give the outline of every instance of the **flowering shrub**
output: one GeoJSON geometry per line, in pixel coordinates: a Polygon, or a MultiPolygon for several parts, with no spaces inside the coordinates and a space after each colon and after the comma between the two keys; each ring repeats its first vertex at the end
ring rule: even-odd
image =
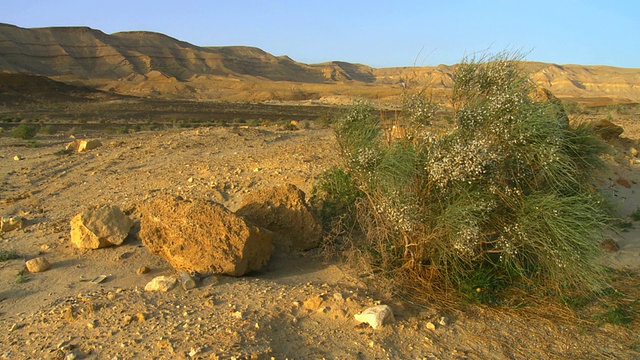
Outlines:
{"type": "Polygon", "coordinates": [[[368,254],[371,270],[394,278],[430,286],[452,286],[458,289],[477,289],[473,279],[498,279],[501,284],[524,282],[566,289],[594,290],[605,285],[604,269],[599,265],[598,242],[609,221],[608,212],[594,185],[594,171],[602,167],[600,154],[607,148],[594,137],[587,126],[570,127],[558,102],[533,100],[531,95],[535,88],[521,69],[516,59],[502,54],[482,61],[464,60],[457,68],[454,87],[448,107],[451,124],[445,132],[431,125],[440,121],[437,110],[441,107],[420,94],[406,96],[403,114],[407,128],[406,137],[389,142],[385,141],[379,119],[370,104],[360,101],[336,123],[336,135],[344,163],[344,169],[362,194],[356,208],[364,236],[362,241],[355,245],[368,254]],[[479,269],[487,276],[477,276],[479,269]]]}

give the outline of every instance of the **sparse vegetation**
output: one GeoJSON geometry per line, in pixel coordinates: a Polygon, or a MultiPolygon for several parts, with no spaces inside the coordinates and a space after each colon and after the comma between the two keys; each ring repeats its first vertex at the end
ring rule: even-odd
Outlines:
{"type": "Polygon", "coordinates": [[[58,131],[57,127],[54,125],[50,124],[46,124],[40,128],[40,132],[47,135],[53,135],[57,133],[58,131]]]}
{"type": "Polygon", "coordinates": [[[402,114],[407,133],[397,138],[386,138],[378,115],[367,101],[356,103],[334,126],[344,165],[343,169],[352,181],[347,187],[355,187],[365,195],[354,199],[346,208],[355,208],[364,237],[355,243],[356,250],[365,257],[369,272],[392,280],[425,296],[437,289],[456,289],[468,299],[493,302],[497,293],[504,287],[519,283],[552,288],[561,293],[569,289],[590,292],[607,286],[605,271],[598,261],[598,241],[611,220],[601,194],[594,190],[594,173],[603,166],[600,156],[606,147],[592,135],[588,125],[569,126],[557,102],[536,102],[529,97],[535,88],[518,65],[517,59],[507,54],[484,59],[467,59],[460,64],[455,74],[455,83],[448,108],[453,127],[444,128],[433,125],[442,121],[438,114],[443,107],[430,101],[423,92],[407,103],[402,114]]]}
{"type": "Polygon", "coordinates": [[[24,275],[24,270],[20,270],[16,275],[16,283],[20,284],[25,283],[29,281],[29,279],[28,277],[24,275]]]}
{"type": "Polygon", "coordinates": [[[2,262],[10,260],[19,258],[19,257],[18,253],[14,250],[0,250],[0,262],[2,262]]]}
{"type": "Polygon", "coordinates": [[[34,125],[30,124],[22,123],[12,130],[11,134],[13,137],[25,140],[29,140],[35,137],[38,131],[38,128],[34,125]]]}

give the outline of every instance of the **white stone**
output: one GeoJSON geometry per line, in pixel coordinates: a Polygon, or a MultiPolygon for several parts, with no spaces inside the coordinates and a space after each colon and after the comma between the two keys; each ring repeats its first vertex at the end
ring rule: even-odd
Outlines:
{"type": "Polygon", "coordinates": [[[145,287],[145,291],[157,291],[166,292],[170,290],[176,285],[177,279],[173,277],[167,276],[157,276],[148,283],[145,287]]]}
{"type": "Polygon", "coordinates": [[[368,308],[361,313],[354,315],[356,321],[369,324],[372,328],[376,329],[386,323],[394,322],[393,310],[387,305],[379,305],[377,306],[368,308]]]}

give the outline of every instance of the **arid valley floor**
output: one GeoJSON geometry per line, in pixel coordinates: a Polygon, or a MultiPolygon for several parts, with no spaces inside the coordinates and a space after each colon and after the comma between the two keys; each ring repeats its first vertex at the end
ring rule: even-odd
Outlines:
{"type": "MultiPolygon", "coordinates": [[[[552,300],[524,301],[520,307],[492,307],[469,304],[456,307],[433,304],[419,305],[378,293],[367,280],[335,258],[328,258],[319,250],[274,256],[265,268],[243,277],[212,276],[202,279],[196,288],[186,291],[179,286],[168,292],[144,292],[144,285],[156,276],[176,273],[164,260],[149,253],[134,231],[122,246],[80,251],[69,242],[70,219],[87,206],[115,204],[139,222],[138,206],[159,194],[214,200],[235,211],[246,193],[269,186],[290,182],[309,194],[317,175],[339,161],[332,130],[309,120],[294,130],[284,130],[280,125],[252,126],[206,126],[137,131],[128,134],[92,129],[74,134],[78,138],[98,138],[104,146],[82,153],[62,153],[70,138],[67,130],[36,136],[36,144],[10,137],[7,130],[0,135],[0,214],[23,216],[25,227],[1,234],[0,250],[17,252],[19,258],[0,262],[0,357],[4,359],[286,359],[636,359],[640,357],[639,319],[635,317],[627,326],[607,323],[574,311],[552,300]],[[353,315],[378,302],[392,306],[396,321],[376,330],[356,322],[353,315]],[[23,271],[26,260],[43,255],[53,264],[50,270],[33,274],[23,271]],[[148,266],[150,273],[137,275],[136,268],[148,266]],[[99,283],[90,281],[102,274],[107,278],[99,283]]],[[[613,121],[626,129],[609,160],[612,168],[601,183],[619,205],[619,215],[631,223],[631,228],[611,233],[621,249],[603,255],[618,272],[615,285],[621,302],[638,304],[638,272],[640,268],[640,225],[629,219],[640,199],[640,165],[630,163],[629,145],[640,139],[637,113],[613,121]]],[[[593,312],[603,311],[597,303],[593,312]]]]}

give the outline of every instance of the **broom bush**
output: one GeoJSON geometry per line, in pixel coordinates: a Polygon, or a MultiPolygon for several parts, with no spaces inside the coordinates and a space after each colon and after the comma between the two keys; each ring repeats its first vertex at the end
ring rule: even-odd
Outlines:
{"type": "Polygon", "coordinates": [[[537,90],[519,64],[518,55],[503,53],[495,56],[462,60],[455,72],[454,85],[449,104],[435,104],[422,92],[406,96],[401,116],[406,127],[404,136],[393,139],[387,137],[380,118],[371,104],[365,101],[356,102],[335,124],[335,133],[343,161],[342,172],[332,171],[351,182],[343,186],[359,189],[349,191],[352,206],[342,205],[343,209],[354,209],[363,235],[353,246],[366,259],[371,271],[412,289],[455,289],[475,299],[475,293],[494,292],[505,286],[520,284],[551,287],[561,292],[568,289],[590,291],[606,286],[605,270],[599,261],[599,241],[610,220],[609,210],[595,185],[595,175],[604,165],[600,156],[607,147],[594,137],[588,125],[570,126],[559,101],[541,101],[533,95],[537,90]],[[443,108],[450,123],[446,128],[434,125],[442,122],[443,108]]]}

